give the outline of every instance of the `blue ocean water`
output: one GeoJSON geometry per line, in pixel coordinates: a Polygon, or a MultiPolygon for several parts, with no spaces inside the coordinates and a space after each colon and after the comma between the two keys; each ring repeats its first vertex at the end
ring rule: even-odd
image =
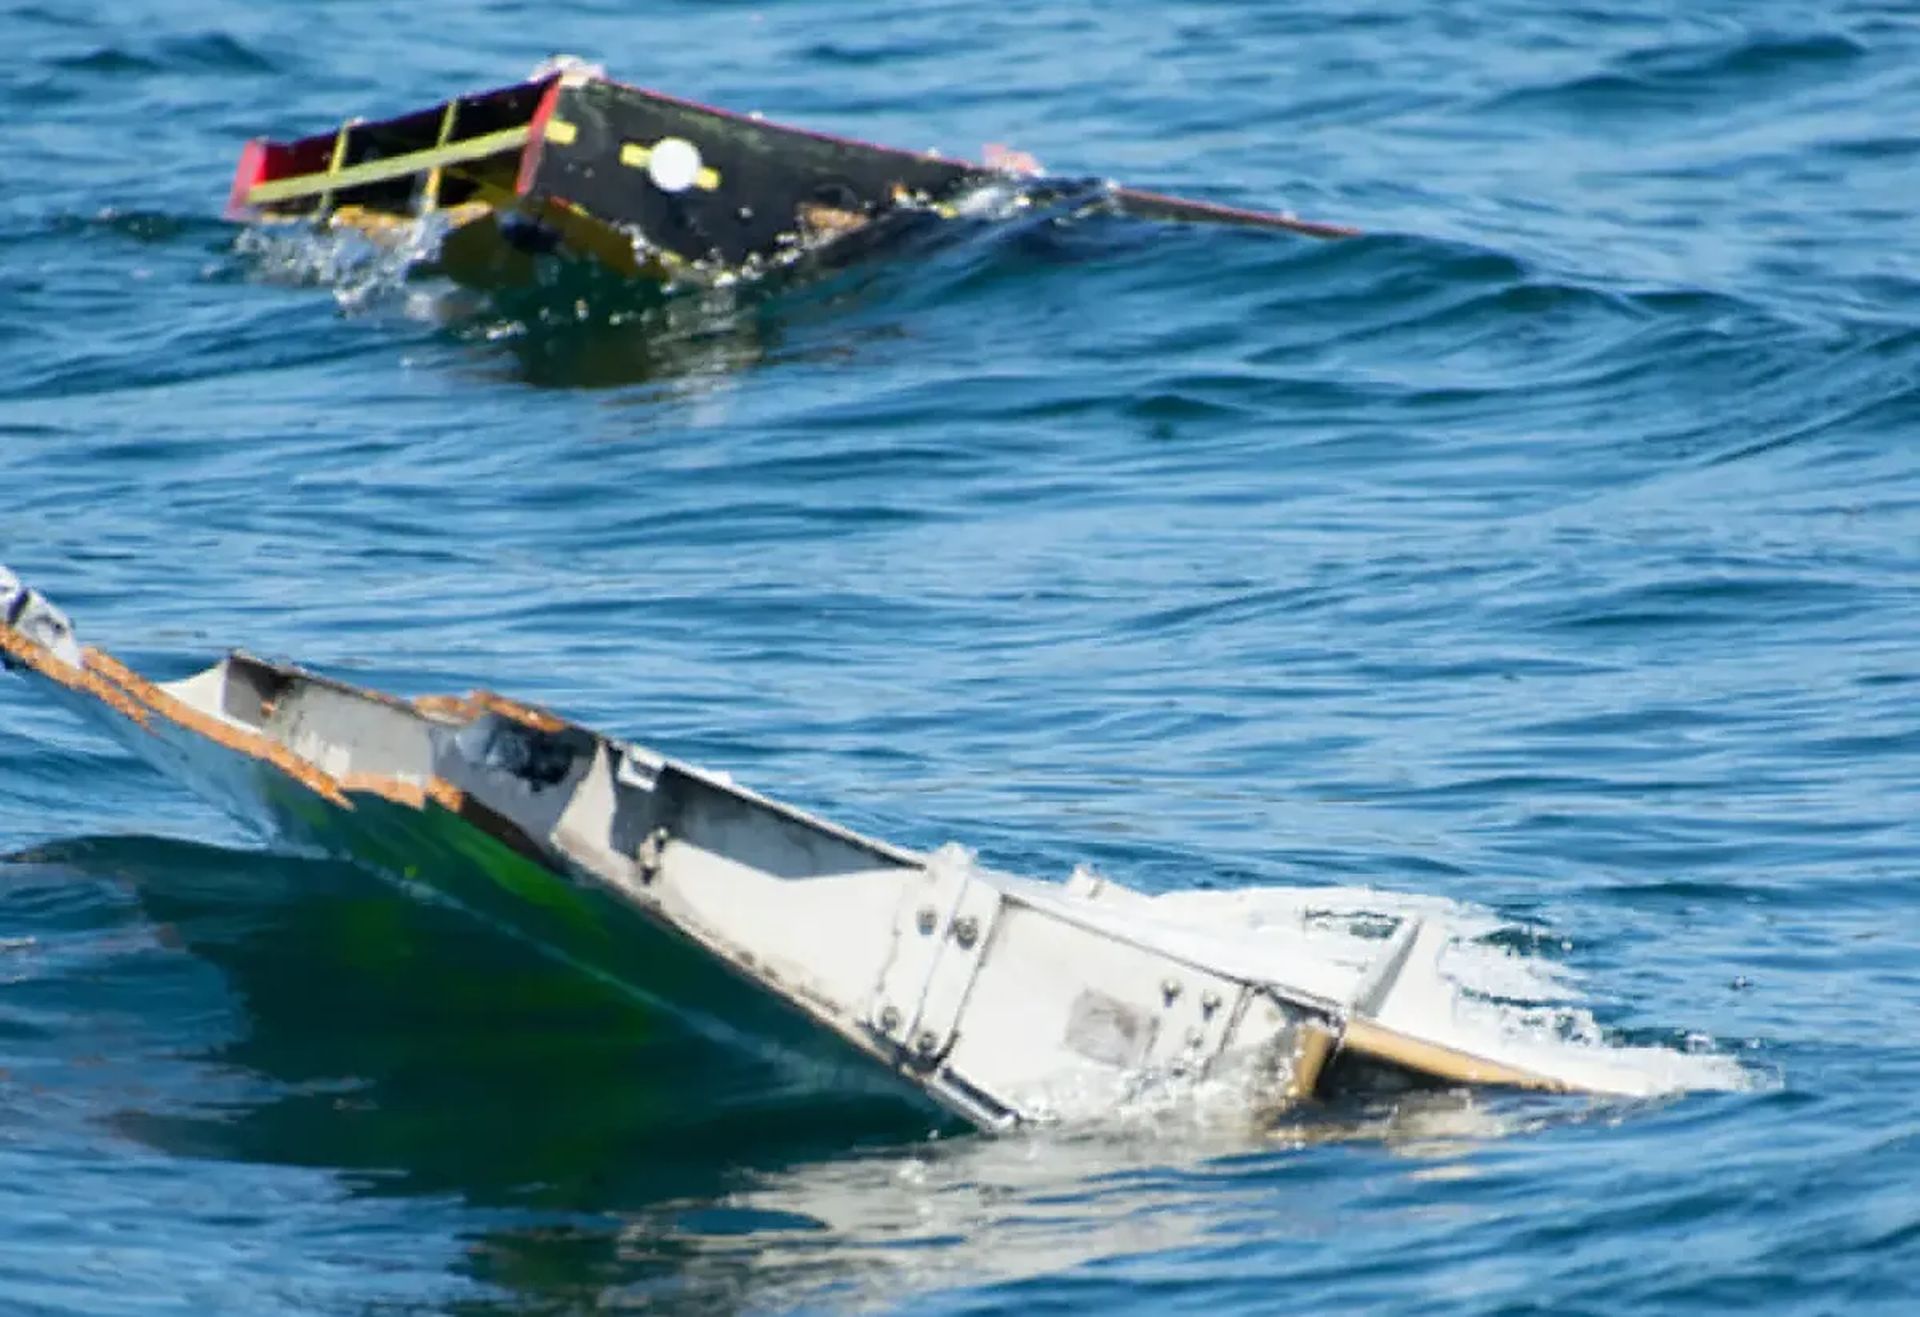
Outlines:
{"type": "Polygon", "coordinates": [[[1722,1058],[1752,1082],[1631,1105],[1514,1098],[1307,1120],[1266,1136],[1112,1131],[931,1142],[818,1113],[775,1129],[712,1105],[649,1042],[645,1013],[507,940],[338,865],[279,856],[9,681],[0,711],[0,1131],[0,1313],[905,1311],[1904,1312],[1920,1297],[1920,899],[1920,255],[1920,22],[1906,3],[1342,4],[710,5],[0,1],[9,174],[0,194],[0,558],[69,607],[88,638],[168,676],[235,644],[408,694],[487,684],[912,845],[962,839],[1002,868],[1058,876],[1082,862],[1149,889],[1334,884],[1441,897],[1494,919],[1516,951],[1563,968],[1610,1040],[1722,1058]],[[216,218],[241,139],[312,131],[514,79],[554,49],[590,55],[633,82],[872,140],[969,154],[1002,140],[1079,173],[1358,224],[1371,236],[1340,244],[1042,214],[960,228],[923,249],[811,284],[659,299],[599,284],[486,298],[333,246],[242,241],[216,218]]]}

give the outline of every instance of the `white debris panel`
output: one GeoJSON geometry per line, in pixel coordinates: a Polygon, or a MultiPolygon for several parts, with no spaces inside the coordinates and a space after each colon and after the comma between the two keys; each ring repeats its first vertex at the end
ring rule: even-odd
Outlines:
{"type": "Polygon", "coordinates": [[[956,845],[926,855],[858,835],[692,767],[491,693],[403,701],[237,652],[186,680],[156,685],[99,650],[81,647],[60,611],[0,568],[0,659],[112,731],[133,753],[260,828],[410,882],[437,886],[545,944],[628,936],[662,938],[714,975],[629,985],[737,1037],[796,1031],[984,1130],[1065,1117],[1132,1092],[1204,1086],[1266,1113],[1312,1097],[1342,1055],[1442,1083],[1631,1095],[1659,1091],[1658,1077],[1608,1048],[1540,1048],[1457,1022],[1439,963],[1449,937],[1411,912],[1394,918],[1375,937],[1315,938],[1305,928],[1252,918],[1226,893],[1145,894],[1087,874],[1058,885],[991,873],[956,845]],[[744,990],[760,1009],[732,1012],[705,982],[744,990]]]}

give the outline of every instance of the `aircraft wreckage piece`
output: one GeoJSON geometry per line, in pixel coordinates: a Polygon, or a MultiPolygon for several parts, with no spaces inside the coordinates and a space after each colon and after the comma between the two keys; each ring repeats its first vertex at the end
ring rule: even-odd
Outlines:
{"type": "Polygon", "coordinates": [[[1141,218],[1262,228],[1326,238],[1352,235],[1349,228],[1083,180],[1039,178],[1021,153],[1003,153],[997,167],[875,146],[718,110],[608,80],[595,68],[564,61],[560,70],[517,85],[461,97],[393,119],[349,122],[333,132],[281,143],[258,138],[244,147],[229,199],[227,217],[243,221],[316,219],[381,235],[436,211],[454,231],[447,242],[469,249],[565,250],[595,259],[624,275],[663,278],[688,267],[729,269],[765,263],[847,239],[889,219],[952,213],[967,195],[1016,177],[1025,204],[1100,202],[1141,218]]]}
{"type": "Polygon", "coordinates": [[[1062,886],[986,872],[953,846],[926,855],[860,836],[698,769],[493,694],[399,700],[235,651],[199,674],[157,685],[76,639],[64,615],[0,567],[0,658],[100,723],[138,756],[271,833],[438,892],[590,967],[627,943],[625,985],[687,1015],[714,1014],[718,1034],[737,1040],[797,1033],[832,1052],[986,1130],[1058,1114],[1058,1095],[1145,1079],[1232,1084],[1255,1109],[1272,1110],[1315,1093],[1332,1059],[1343,1053],[1447,1083],[1632,1094],[1651,1091],[1637,1073],[1596,1062],[1515,1057],[1403,1019],[1444,1018],[1412,998],[1438,990],[1425,970],[1447,938],[1436,926],[1404,918],[1368,959],[1336,960],[1304,933],[1223,922],[1199,892],[1151,896],[1081,874],[1062,886]]]}

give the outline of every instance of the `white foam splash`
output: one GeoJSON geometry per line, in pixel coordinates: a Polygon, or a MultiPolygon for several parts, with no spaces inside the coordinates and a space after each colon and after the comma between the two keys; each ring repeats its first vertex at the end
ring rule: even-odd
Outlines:
{"type": "Polygon", "coordinates": [[[1284,930],[1309,940],[1337,962],[1359,965],[1372,961],[1381,951],[1383,934],[1406,918],[1422,922],[1422,942],[1439,950],[1435,956],[1411,955],[1379,1019],[1382,1024],[1492,1059],[1615,1092],[1648,1097],[1681,1092],[1749,1089],[1758,1079],[1732,1056],[1695,1044],[1688,1051],[1613,1042],[1583,1000],[1580,975],[1561,962],[1519,949],[1514,943],[1539,943],[1538,930],[1521,927],[1489,910],[1438,897],[1404,894],[1363,887],[1317,888],[1264,887],[1231,891],[1179,893],[1154,901],[1170,917],[1233,923],[1248,930],[1284,930]]]}
{"type": "Polygon", "coordinates": [[[419,310],[405,297],[407,281],[417,269],[436,259],[450,226],[435,213],[392,226],[377,240],[350,226],[324,227],[301,223],[266,224],[243,229],[234,242],[234,252],[245,260],[255,276],[269,282],[327,288],[343,312],[357,313],[399,299],[411,310],[419,310]]]}
{"type": "MultiPolygon", "coordinates": [[[[1311,980],[1320,995],[1350,999],[1364,990],[1368,971],[1389,947],[1389,936],[1412,921],[1419,929],[1385,1000],[1371,1008],[1379,1025],[1494,1062],[1554,1078],[1575,1088],[1635,1099],[1706,1090],[1754,1088],[1761,1079],[1704,1037],[1686,1049],[1625,1045],[1611,1038],[1582,999],[1579,975],[1557,960],[1521,949],[1547,939],[1488,910],[1437,897],[1401,894],[1368,888],[1262,887],[1122,897],[1143,925],[1162,929],[1166,945],[1232,948],[1241,964],[1249,947],[1284,980],[1311,980]]],[[[1152,1124],[1174,1116],[1204,1126],[1245,1119],[1264,1105],[1258,1079],[1217,1074],[1204,1078],[1140,1072],[1088,1078],[1084,1073],[1023,1097],[1030,1110],[1054,1122],[1152,1124]]],[[[1081,869],[1066,890],[1097,903],[1115,898],[1103,880],[1081,869]]]]}
{"type": "Polygon", "coordinates": [[[1032,205],[1028,190],[1021,180],[1008,178],[983,182],[963,192],[950,203],[953,213],[960,217],[979,220],[1002,220],[1011,219],[1032,205]]]}

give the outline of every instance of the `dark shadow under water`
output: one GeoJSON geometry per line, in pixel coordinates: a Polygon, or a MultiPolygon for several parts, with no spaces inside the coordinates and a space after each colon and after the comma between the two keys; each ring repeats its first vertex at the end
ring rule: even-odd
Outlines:
{"type": "Polygon", "coordinates": [[[1488,1103],[1453,1092],[1348,1098],[1296,1115],[1281,1126],[1125,1123],[1112,1130],[930,1140],[926,1113],[880,1093],[771,1087],[769,1068],[699,1037],[632,997],[450,907],[415,898],[349,865],[151,838],[86,838],[50,843],[0,861],[0,896],[27,913],[57,894],[84,958],[41,985],[60,1015],[45,1041],[86,1126],[173,1157],[330,1171],[350,1193],[384,1199],[455,1198],[470,1217],[460,1271],[499,1296],[458,1310],[554,1312],[665,1301],[702,1310],[794,1301],[865,1304],[913,1289],[1031,1275],[1194,1237],[1217,1213],[1280,1194],[1297,1230],[1313,1231],[1330,1208],[1316,1200],[1343,1157],[1441,1156],[1518,1129],[1583,1117],[1589,1108],[1530,1099],[1488,1103]],[[112,1047],[115,1069],[90,1073],[79,1056],[112,1047]],[[1359,1139],[1358,1150],[1299,1159],[1300,1149],[1359,1139]],[[133,1022],[111,1043],[93,1034],[108,1016],[133,1022]]]}
{"type": "Polygon", "coordinates": [[[149,838],[102,838],[54,843],[14,857],[7,863],[41,870],[40,881],[112,882],[131,894],[160,942],[214,967],[242,1008],[242,1035],[214,1038],[192,1054],[201,1063],[261,1080],[245,1100],[205,1110],[127,1106],[105,1116],[113,1130],[173,1155],[330,1168],[369,1193],[457,1193],[474,1203],[588,1210],[720,1188],[724,1167],[753,1168],[927,1133],[925,1114],[876,1094],[848,1093],[824,1105],[779,1084],[768,1067],[708,1042],[620,991],[450,907],[411,897],[350,866],[149,838]]]}
{"type": "MultiPolygon", "coordinates": [[[[455,340],[504,353],[498,374],[546,389],[606,389],[645,384],[693,386],[780,361],[844,360],[875,332],[871,326],[847,330],[846,319],[865,309],[898,303],[903,313],[948,294],[1075,264],[1147,255],[1155,243],[1196,227],[1121,216],[1097,189],[1038,204],[983,206],[978,214],[941,218],[925,212],[899,212],[783,265],[716,279],[704,276],[671,286],[617,274],[591,261],[556,255],[514,259],[493,276],[451,281],[430,233],[401,249],[381,249],[355,233],[291,227],[247,232],[236,244],[242,270],[274,281],[330,285],[345,304],[364,309],[422,279],[445,284],[431,314],[455,340]],[[810,332],[824,321],[834,327],[827,336],[810,332]]],[[[1222,239],[1297,246],[1314,240],[1216,229],[1222,239]]]]}

